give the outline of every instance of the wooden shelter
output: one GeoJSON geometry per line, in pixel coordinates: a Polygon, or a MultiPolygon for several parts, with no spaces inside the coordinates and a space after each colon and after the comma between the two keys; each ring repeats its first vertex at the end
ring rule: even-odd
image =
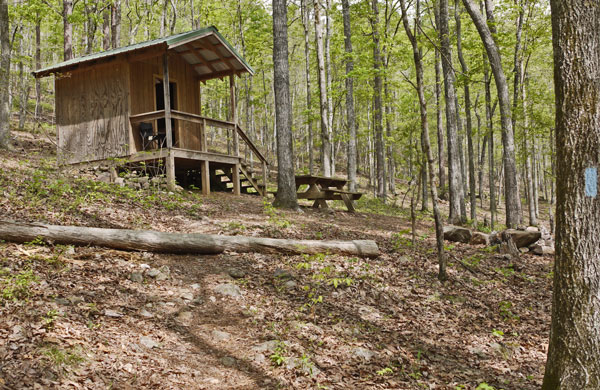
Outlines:
{"type": "Polygon", "coordinates": [[[236,114],[235,77],[247,72],[252,74],[253,70],[247,63],[214,27],[201,29],[73,59],[33,72],[37,78],[55,74],[55,102],[59,161],[68,164],[92,163],[117,160],[129,163],[162,164],[170,187],[175,187],[175,179],[184,185],[189,179],[208,195],[212,186],[239,194],[243,191],[265,195],[267,172],[267,161],[238,124],[236,114]],[[202,116],[200,84],[214,78],[229,78],[230,94],[230,114],[227,121],[202,116]],[[245,159],[250,156],[259,163],[263,178],[255,178],[245,159]]]}

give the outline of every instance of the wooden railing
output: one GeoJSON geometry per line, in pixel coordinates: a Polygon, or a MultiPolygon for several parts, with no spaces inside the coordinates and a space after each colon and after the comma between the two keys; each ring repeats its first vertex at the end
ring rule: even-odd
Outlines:
{"type": "MultiPolygon", "coordinates": [[[[247,135],[237,123],[215,119],[176,110],[171,110],[171,118],[177,120],[194,123],[201,125],[202,127],[200,143],[200,151],[207,152],[208,148],[206,132],[207,128],[211,127],[223,129],[231,132],[232,136],[241,138],[252,154],[258,158],[262,167],[262,195],[266,195],[266,189],[268,178],[268,161],[253,143],[247,135]]],[[[159,110],[157,111],[149,112],[130,116],[130,121],[132,125],[142,122],[147,122],[165,118],[165,110],[159,110]]],[[[254,187],[260,187],[255,178],[253,180],[246,167],[242,167],[240,171],[247,177],[254,187]]],[[[236,151],[232,152],[235,156],[236,151]]]]}

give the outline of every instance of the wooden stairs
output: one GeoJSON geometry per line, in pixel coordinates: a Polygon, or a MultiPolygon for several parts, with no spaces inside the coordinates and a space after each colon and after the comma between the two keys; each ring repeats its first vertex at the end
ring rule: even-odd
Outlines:
{"type": "MultiPolygon", "coordinates": [[[[233,192],[233,170],[236,167],[230,165],[210,164],[210,182],[211,190],[225,192],[233,192]]],[[[261,196],[265,196],[266,189],[264,185],[259,183],[259,180],[263,182],[262,177],[257,175],[247,164],[243,163],[240,166],[240,193],[261,196]]]]}

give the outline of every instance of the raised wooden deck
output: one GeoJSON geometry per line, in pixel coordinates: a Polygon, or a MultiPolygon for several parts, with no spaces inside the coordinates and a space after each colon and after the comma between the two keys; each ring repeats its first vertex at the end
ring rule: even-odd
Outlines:
{"type": "MultiPolygon", "coordinates": [[[[170,148],[166,147],[140,151],[128,157],[127,161],[133,163],[172,159],[174,170],[173,175],[182,179],[184,185],[190,172],[200,172],[201,183],[191,183],[201,188],[203,193],[207,194],[211,192],[211,186],[218,190],[231,190],[234,194],[247,193],[252,193],[251,189],[261,196],[266,196],[267,170],[268,163],[266,159],[237,123],[214,119],[175,110],[170,110],[171,118],[175,120],[193,123],[200,126],[200,150],[187,149],[175,146],[170,148]],[[228,132],[226,138],[230,141],[229,145],[213,135],[213,146],[209,141],[208,132],[210,128],[228,132]],[[249,154],[255,156],[262,171],[262,177],[257,177],[244,156],[249,154]],[[248,148],[246,153],[240,153],[240,137],[243,147],[248,148]]],[[[165,110],[161,110],[130,116],[130,121],[134,131],[139,131],[139,124],[143,122],[152,123],[160,119],[166,119],[165,110]]]]}

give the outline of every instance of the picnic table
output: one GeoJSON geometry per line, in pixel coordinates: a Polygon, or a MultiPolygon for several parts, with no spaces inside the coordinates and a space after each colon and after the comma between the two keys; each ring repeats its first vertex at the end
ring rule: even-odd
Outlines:
{"type": "Polygon", "coordinates": [[[297,195],[298,199],[314,200],[313,208],[328,208],[327,200],[342,200],[346,206],[349,212],[355,212],[353,200],[358,200],[363,194],[359,192],[350,192],[343,189],[349,180],[341,178],[336,178],[308,175],[299,175],[295,177],[297,195]],[[304,191],[300,192],[299,189],[303,184],[309,187],[304,191]]]}

